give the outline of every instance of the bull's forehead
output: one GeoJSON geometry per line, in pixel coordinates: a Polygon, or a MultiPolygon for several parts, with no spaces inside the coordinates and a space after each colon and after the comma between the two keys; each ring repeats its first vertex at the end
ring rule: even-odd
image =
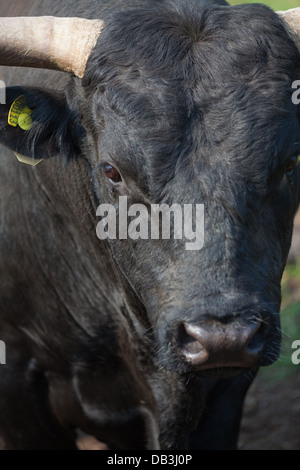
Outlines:
{"type": "Polygon", "coordinates": [[[286,141],[290,141],[289,132],[296,132],[296,110],[291,99],[293,82],[298,76],[297,69],[300,65],[298,52],[275,14],[261,5],[253,5],[233,7],[206,7],[201,3],[186,4],[182,7],[162,6],[149,10],[143,9],[123,12],[115,16],[107,25],[89,63],[86,84],[102,87],[97,99],[101,102],[106,128],[116,137],[106,142],[108,152],[114,155],[120,165],[134,166],[143,177],[152,178],[152,187],[162,187],[173,177],[177,167],[191,161],[195,170],[201,171],[202,163],[222,162],[227,164],[230,159],[251,158],[261,164],[272,148],[278,153],[286,141]]]}

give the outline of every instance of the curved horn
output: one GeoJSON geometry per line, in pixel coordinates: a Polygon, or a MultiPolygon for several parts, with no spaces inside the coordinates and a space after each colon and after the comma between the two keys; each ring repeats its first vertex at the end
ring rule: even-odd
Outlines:
{"type": "Polygon", "coordinates": [[[277,14],[282,18],[288,32],[292,38],[295,42],[300,52],[300,7],[292,9],[285,11],[278,11],[277,14]]]}
{"type": "Polygon", "coordinates": [[[13,18],[0,18],[0,65],[18,66],[50,69],[71,72],[82,79],[89,56],[93,49],[104,25],[104,22],[100,20],[92,20],[77,18],[37,17],[17,17],[13,18]]]}

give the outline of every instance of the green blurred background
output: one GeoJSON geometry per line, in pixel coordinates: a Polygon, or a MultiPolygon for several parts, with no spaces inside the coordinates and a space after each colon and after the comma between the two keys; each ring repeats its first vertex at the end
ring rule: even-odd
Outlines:
{"type": "Polygon", "coordinates": [[[246,3],[262,3],[270,7],[275,10],[286,10],[290,8],[300,7],[300,0],[267,0],[263,2],[260,2],[253,0],[244,1],[240,0],[226,0],[232,5],[234,5],[246,3]]]}

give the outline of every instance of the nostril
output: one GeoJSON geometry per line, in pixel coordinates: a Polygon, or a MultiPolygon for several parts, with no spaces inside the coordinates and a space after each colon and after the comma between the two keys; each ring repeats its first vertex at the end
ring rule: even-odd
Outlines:
{"type": "Polygon", "coordinates": [[[198,363],[206,361],[208,357],[208,353],[203,345],[196,336],[193,336],[193,332],[190,329],[190,325],[184,323],[179,326],[177,337],[177,344],[183,354],[188,361],[192,362],[196,362],[198,363]]]}
{"type": "Polygon", "coordinates": [[[264,326],[262,322],[255,324],[253,324],[251,333],[249,336],[248,343],[246,347],[247,352],[249,352],[253,354],[259,354],[262,350],[264,346],[265,340],[265,324],[264,326]]]}

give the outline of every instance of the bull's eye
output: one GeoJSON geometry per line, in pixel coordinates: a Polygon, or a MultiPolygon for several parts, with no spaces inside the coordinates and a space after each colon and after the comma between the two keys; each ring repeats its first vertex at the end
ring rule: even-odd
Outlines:
{"type": "Polygon", "coordinates": [[[293,155],[295,156],[290,157],[288,161],[286,163],[285,167],[285,171],[287,175],[288,176],[292,176],[292,175],[297,167],[299,162],[299,159],[297,155],[293,155]]]}
{"type": "Polygon", "coordinates": [[[121,175],[120,174],[116,168],[110,165],[106,165],[104,168],[105,174],[109,180],[110,179],[113,183],[117,183],[122,181],[121,175]]]}

